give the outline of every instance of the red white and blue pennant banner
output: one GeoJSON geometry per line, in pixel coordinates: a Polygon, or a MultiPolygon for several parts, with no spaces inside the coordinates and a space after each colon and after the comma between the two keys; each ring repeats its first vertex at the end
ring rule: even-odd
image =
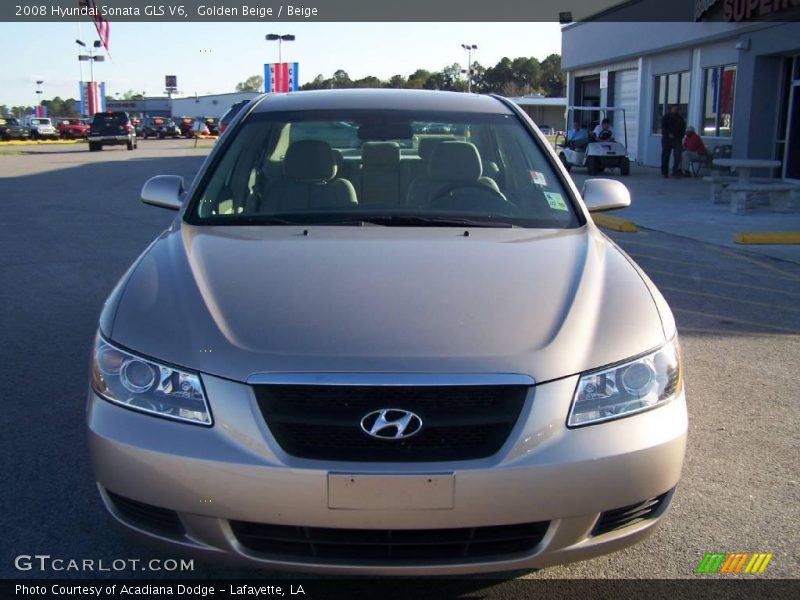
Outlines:
{"type": "Polygon", "coordinates": [[[266,92],[285,92],[296,91],[299,89],[298,82],[298,63],[273,63],[265,64],[265,74],[264,79],[266,92]]]}
{"type": "Polygon", "coordinates": [[[105,82],[80,82],[80,109],[81,115],[91,116],[98,112],[104,112],[106,107],[105,96],[105,82]]]}

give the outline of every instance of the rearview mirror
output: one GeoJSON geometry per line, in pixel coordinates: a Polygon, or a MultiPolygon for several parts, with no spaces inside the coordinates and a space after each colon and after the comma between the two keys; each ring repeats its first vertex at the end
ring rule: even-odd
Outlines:
{"type": "Polygon", "coordinates": [[[181,196],[184,190],[184,182],[182,176],[168,175],[162,175],[153,177],[145,182],[141,191],[141,199],[144,203],[173,210],[179,210],[182,205],[182,201],[181,196]]]}
{"type": "Polygon", "coordinates": [[[589,179],[584,182],[581,195],[587,208],[590,212],[597,212],[629,207],[631,203],[631,198],[629,190],[625,185],[618,181],[610,179],[589,179]]]}

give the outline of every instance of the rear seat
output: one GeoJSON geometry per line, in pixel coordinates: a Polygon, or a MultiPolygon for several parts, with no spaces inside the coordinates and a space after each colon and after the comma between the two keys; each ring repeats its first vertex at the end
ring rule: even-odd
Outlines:
{"type": "Polygon", "coordinates": [[[388,206],[396,206],[400,204],[400,149],[399,144],[392,142],[365,142],[361,148],[361,162],[362,166],[360,203],[365,206],[383,205],[388,206]]]}

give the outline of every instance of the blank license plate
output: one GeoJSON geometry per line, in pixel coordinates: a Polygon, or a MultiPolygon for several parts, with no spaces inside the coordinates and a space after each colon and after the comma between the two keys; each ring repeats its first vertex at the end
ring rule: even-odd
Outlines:
{"type": "Polygon", "coordinates": [[[420,474],[381,475],[346,474],[328,473],[328,507],[334,509],[395,510],[453,509],[454,505],[455,476],[451,473],[430,475],[420,474]]]}

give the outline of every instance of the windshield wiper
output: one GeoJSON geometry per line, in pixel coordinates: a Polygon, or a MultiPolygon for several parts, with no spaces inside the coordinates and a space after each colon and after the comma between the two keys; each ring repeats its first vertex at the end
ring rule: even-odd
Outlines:
{"type": "Polygon", "coordinates": [[[391,215],[389,216],[377,216],[363,217],[361,220],[365,222],[388,226],[394,226],[423,227],[427,226],[436,227],[473,227],[496,228],[510,228],[519,226],[509,222],[497,220],[491,217],[483,218],[454,217],[442,216],[406,215],[391,215]]]}

